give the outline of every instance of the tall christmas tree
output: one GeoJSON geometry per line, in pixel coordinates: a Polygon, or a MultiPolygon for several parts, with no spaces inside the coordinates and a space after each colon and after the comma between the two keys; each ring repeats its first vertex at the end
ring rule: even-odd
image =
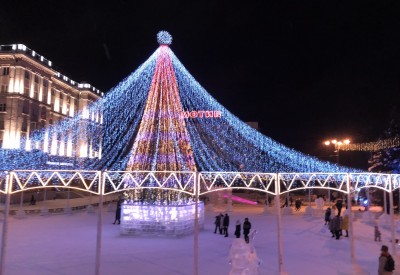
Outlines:
{"type": "Polygon", "coordinates": [[[155,70],[153,78],[140,125],[127,166],[127,171],[196,171],[194,159],[189,136],[185,121],[177,83],[170,55],[169,45],[172,40],[171,36],[165,32],[158,33],[158,41],[160,44],[159,53],[157,57],[155,70]]]}
{"type": "MultiPolygon", "coordinates": [[[[170,49],[172,38],[166,31],[160,31],[157,36],[160,46],[142,65],[105,94],[104,98],[92,104],[83,112],[74,117],[55,123],[48,129],[30,137],[32,144],[45,144],[47,136],[57,137],[58,142],[54,142],[54,154],[59,156],[65,143],[62,139],[66,132],[73,147],[79,147],[79,141],[87,135],[91,135],[91,142],[84,147],[90,152],[94,150],[97,154],[75,155],[74,168],[78,162],[80,170],[137,171],[190,171],[264,172],[271,173],[296,172],[360,172],[360,171],[320,160],[287,147],[255,130],[230,112],[206,91],[188,71],[170,49]],[[88,128],[83,132],[79,126],[82,121],[88,125],[94,120],[101,124],[101,133],[88,128]],[[46,130],[52,134],[46,136],[46,130]]],[[[20,169],[30,164],[34,167],[46,169],[38,164],[38,158],[30,156],[18,157],[0,150],[0,159],[4,159],[5,169],[20,169]]],[[[266,102],[266,109],[270,103],[266,102]]]]}
{"type": "MultiPolygon", "coordinates": [[[[162,30],[157,36],[160,46],[158,50],[154,72],[140,124],[126,168],[127,171],[188,171],[192,172],[196,171],[195,161],[185,120],[177,82],[170,54],[170,50],[169,46],[172,41],[172,37],[166,32],[162,30]]],[[[150,203],[156,203],[168,204],[189,199],[190,196],[171,190],[148,189],[131,191],[126,194],[128,199],[150,203]]],[[[168,172],[164,175],[157,173],[157,179],[163,181],[169,176],[168,172]]],[[[156,186],[155,179],[150,178],[149,186],[156,186]]],[[[177,174],[177,180],[184,182],[184,176],[177,174]]],[[[173,185],[178,183],[170,180],[168,184],[173,185]]]]}

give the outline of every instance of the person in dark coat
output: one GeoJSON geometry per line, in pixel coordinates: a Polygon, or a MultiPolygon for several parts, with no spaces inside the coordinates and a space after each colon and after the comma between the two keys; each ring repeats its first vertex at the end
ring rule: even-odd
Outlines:
{"type": "Polygon", "coordinates": [[[281,207],[281,208],[288,207],[288,200],[289,199],[285,198],[285,202],[281,207]]]}
{"type": "Polygon", "coordinates": [[[385,268],[386,263],[389,257],[391,257],[391,256],[388,251],[388,246],[384,245],[382,245],[381,249],[381,253],[379,259],[378,275],[386,275],[393,274],[393,272],[391,271],[386,271],[385,268]]]}
{"type": "Polygon", "coordinates": [[[227,213],[226,213],[223,219],[223,232],[225,235],[225,237],[228,237],[228,233],[229,221],[229,217],[227,213]]]}
{"type": "Polygon", "coordinates": [[[220,222],[219,233],[222,235],[224,231],[223,228],[223,222],[224,216],[221,212],[220,215],[220,222]]]}
{"type": "Polygon", "coordinates": [[[249,244],[249,235],[251,227],[251,223],[249,222],[248,218],[245,218],[245,220],[243,224],[243,230],[244,238],[247,244],[248,242],[249,244]]]}
{"type": "Polygon", "coordinates": [[[295,202],[295,210],[298,211],[299,211],[301,207],[301,203],[302,204],[300,199],[296,199],[295,202]]]}
{"type": "Polygon", "coordinates": [[[332,239],[334,236],[338,240],[340,239],[342,222],[342,218],[338,215],[331,220],[329,224],[329,228],[332,234],[332,239]]]}
{"type": "Polygon", "coordinates": [[[32,195],[30,204],[33,205],[37,204],[36,203],[36,200],[33,194],[32,195]]]}
{"type": "Polygon", "coordinates": [[[336,205],[336,207],[338,211],[338,216],[340,216],[342,207],[343,207],[343,203],[341,199],[338,199],[335,205],[336,205]]]}
{"type": "Polygon", "coordinates": [[[215,223],[214,221],[215,227],[214,234],[216,234],[218,229],[219,232],[221,232],[221,216],[222,214],[218,215],[215,218],[215,223]]]}
{"type": "Polygon", "coordinates": [[[380,243],[381,239],[381,233],[379,229],[378,225],[375,225],[374,228],[374,234],[375,238],[374,239],[375,241],[379,241],[380,243]]]}
{"type": "Polygon", "coordinates": [[[325,225],[329,225],[331,213],[331,209],[329,207],[326,209],[325,216],[325,225]]]}
{"type": "Polygon", "coordinates": [[[120,224],[121,212],[121,205],[122,201],[120,199],[117,203],[117,208],[116,210],[115,221],[112,223],[115,224],[118,222],[118,224],[120,224]]]}
{"type": "Polygon", "coordinates": [[[241,224],[240,220],[237,220],[236,223],[235,233],[234,233],[236,237],[236,238],[240,238],[241,224]]]}

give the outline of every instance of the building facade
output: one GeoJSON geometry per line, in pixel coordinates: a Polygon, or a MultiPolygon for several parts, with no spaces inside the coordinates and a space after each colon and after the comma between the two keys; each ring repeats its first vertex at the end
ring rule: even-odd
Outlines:
{"type": "Polygon", "coordinates": [[[16,149],[29,151],[35,149],[55,156],[76,157],[101,157],[101,149],[98,143],[94,149],[89,135],[85,135],[85,130],[89,124],[101,128],[102,120],[101,111],[90,111],[89,105],[101,98],[104,94],[88,83],[78,83],[54,69],[52,62],[22,44],[15,44],[11,45],[0,45],[0,149],[16,149]],[[68,139],[68,132],[64,133],[64,138],[50,133],[41,141],[32,141],[31,137],[35,132],[43,130],[65,118],[76,116],[80,112],[79,126],[85,139],[74,142],[68,139]]]}

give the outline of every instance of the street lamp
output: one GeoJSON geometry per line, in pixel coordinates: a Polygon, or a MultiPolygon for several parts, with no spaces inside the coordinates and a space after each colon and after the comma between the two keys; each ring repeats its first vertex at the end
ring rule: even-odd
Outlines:
{"type": "MultiPolygon", "coordinates": [[[[333,145],[335,149],[334,151],[336,158],[336,163],[339,164],[339,154],[340,148],[342,145],[346,145],[350,144],[350,140],[348,139],[340,140],[334,139],[329,140],[324,141],[324,146],[329,146],[333,145]]],[[[328,198],[329,202],[331,202],[331,198],[330,189],[328,189],[328,198]]],[[[328,187],[330,187],[330,183],[328,181],[328,187]]]]}
{"type": "Polygon", "coordinates": [[[339,154],[340,148],[342,145],[346,145],[350,144],[350,140],[348,139],[341,140],[333,139],[332,140],[328,140],[323,143],[327,146],[333,145],[335,149],[336,163],[339,164],[340,157],[339,154]]]}

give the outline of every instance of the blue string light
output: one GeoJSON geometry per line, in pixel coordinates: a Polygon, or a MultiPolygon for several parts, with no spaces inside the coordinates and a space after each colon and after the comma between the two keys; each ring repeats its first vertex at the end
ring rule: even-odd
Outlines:
{"type": "MultiPolygon", "coordinates": [[[[113,88],[101,99],[90,106],[86,112],[81,112],[74,117],[63,120],[46,129],[34,133],[30,138],[30,144],[39,144],[40,150],[25,151],[4,149],[0,150],[0,163],[3,170],[22,169],[50,169],[55,167],[48,164],[48,160],[56,158],[61,162],[70,163],[70,166],[56,167],[58,169],[81,169],[97,170],[101,169],[116,170],[125,170],[131,155],[133,145],[137,136],[143,117],[147,98],[152,84],[157,85],[162,83],[152,83],[156,67],[156,61],[162,49],[166,51],[172,61],[182,109],[182,110],[194,115],[185,119],[197,170],[202,171],[237,171],[260,172],[361,172],[358,170],[336,165],[299,152],[285,146],[263,135],[239,119],[220,104],[202,87],[186,69],[167,45],[171,44],[172,38],[168,32],[162,31],[156,35],[160,46],[139,68],[113,88]],[[51,156],[51,149],[55,141],[56,155],[59,155],[61,146],[74,148],[72,156],[51,156]],[[102,157],[82,157],[78,155],[81,142],[86,143],[87,152],[94,151],[98,152],[102,157]],[[221,117],[209,117],[197,115],[208,111],[220,111],[221,117]],[[101,124],[94,119],[102,113],[101,124]],[[43,152],[43,148],[46,144],[47,139],[48,154],[43,152]]],[[[157,154],[145,159],[153,163],[157,154]]],[[[167,113],[171,118],[181,114],[167,113]]],[[[24,144],[27,140],[22,140],[20,144],[24,144]]],[[[161,78],[160,82],[169,80],[161,78]]],[[[161,133],[155,135],[162,137],[161,133]]]]}

